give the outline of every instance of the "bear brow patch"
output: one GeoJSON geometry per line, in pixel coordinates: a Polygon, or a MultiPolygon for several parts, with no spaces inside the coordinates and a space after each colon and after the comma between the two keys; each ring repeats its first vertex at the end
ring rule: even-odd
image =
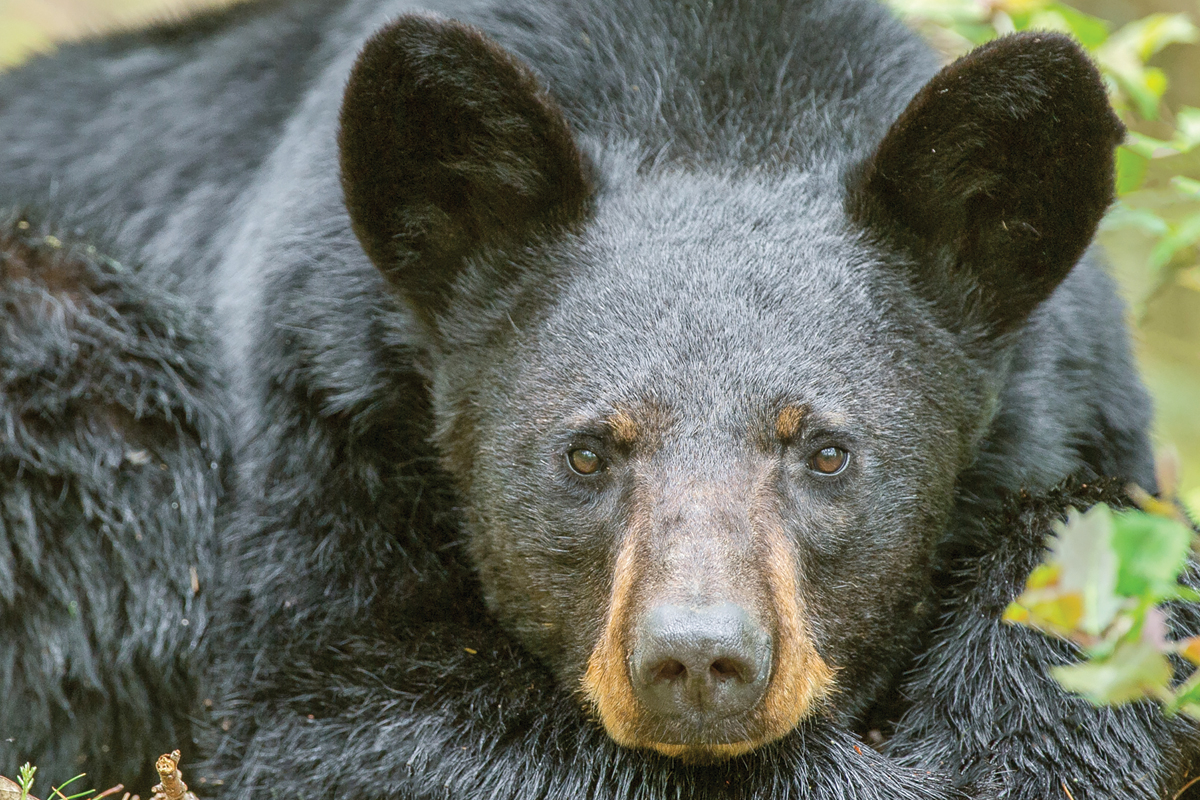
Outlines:
{"type": "Polygon", "coordinates": [[[639,424],[630,413],[624,410],[618,410],[606,418],[605,422],[614,440],[618,443],[624,445],[630,445],[639,437],[639,424]]]}
{"type": "Polygon", "coordinates": [[[807,407],[803,406],[790,405],[781,410],[776,419],[775,427],[778,438],[785,441],[795,438],[799,433],[804,420],[808,412],[807,407]]]}
{"type": "Polygon", "coordinates": [[[660,444],[664,433],[674,424],[674,417],[669,409],[652,400],[641,400],[629,405],[622,404],[601,420],[607,433],[618,446],[630,447],[636,444],[642,447],[654,448],[660,444]]]}

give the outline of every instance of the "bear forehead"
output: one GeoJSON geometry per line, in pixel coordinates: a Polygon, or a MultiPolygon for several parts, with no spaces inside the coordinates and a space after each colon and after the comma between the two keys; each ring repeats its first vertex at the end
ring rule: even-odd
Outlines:
{"type": "Polygon", "coordinates": [[[560,320],[603,314],[602,327],[643,337],[645,333],[660,337],[674,327],[694,338],[697,326],[711,334],[722,326],[743,336],[771,338],[786,323],[792,340],[812,323],[825,327],[844,319],[850,329],[861,328],[863,322],[883,320],[877,303],[872,299],[873,257],[843,213],[840,187],[815,175],[733,179],[687,173],[637,181],[602,193],[579,241],[578,263],[571,265],[565,290],[556,303],[555,314],[560,320]],[[717,319],[730,324],[713,327],[717,319]]]}
{"type": "MultiPolygon", "coordinates": [[[[884,303],[879,283],[894,288],[869,247],[853,234],[839,207],[836,215],[816,213],[816,206],[837,201],[831,189],[813,193],[810,181],[745,181],[740,184],[677,175],[673,179],[632,187],[616,197],[601,197],[592,219],[566,255],[565,278],[540,320],[539,331],[522,357],[578,371],[597,371],[629,383],[630,373],[708,375],[712,381],[745,388],[750,380],[765,384],[793,383],[809,367],[826,386],[841,384],[847,389],[863,380],[888,380],[877,372],[896,369],[893,353],[899,327],[896,314],[905,297],[889,290],[884,303]]],[[[920,316],[913,312],[913,325],[920,326],[920,316]]]]}
{"type": "Polygon", "coordinates": [[[843,210],[844,191],[835,174],[734,175],[677,172],[620,177],[602,187],[585,225],[541,253],[540,276],[525,304],[515,305],[512,317],[500,314],[477,345],[456,350],[466,362],[461,375],[489,375],[495,418],[527,418],[521,409],[544,409],[543,421],[587,414],[599,418],[649,397],[699,424],[744,429],[745,422],[793,403],[852,417],[906,419],[918,414],[922,399],[948,394],[952,382],[962,378],[961,349],[929,321],[903,281],[857,231],[843,210]]]}

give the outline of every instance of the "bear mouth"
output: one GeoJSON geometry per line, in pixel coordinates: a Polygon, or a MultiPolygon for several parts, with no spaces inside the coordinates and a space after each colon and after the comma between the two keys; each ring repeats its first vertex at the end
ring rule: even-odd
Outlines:
{"type": "Polygon", "coordinates": [[[750,753],[771,740],[747,740],[724,743],[690,744],[673,744],[658,742],[648,743],[646,747],[662,755],[678,759],[687,764],[702,765],[713,764],[750,753]]]}
{"type": "Polygon", "coordinates": [[[679,718],[646,724],[638,746],[691,763],[713,763],[748,753],[778,737],[757,735],[755,729],[763,727],[756,715],[752,713],[715,718],[679,718]]]}

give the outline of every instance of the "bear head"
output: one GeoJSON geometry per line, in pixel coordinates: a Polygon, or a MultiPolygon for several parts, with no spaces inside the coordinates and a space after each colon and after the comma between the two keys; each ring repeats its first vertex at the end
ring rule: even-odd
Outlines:
{"type": "Polygon", "coordinates": [[[737,755],[781,737],[811,714],[854,716],[879,691],[927,614],[933,553],[946,532],[958,476],[972,463],[995,413],[1015,335],[1081,257],[1112,194],[1113,149],[1122,134],[1095,69],[1073,42],[1055,34],[1018,34],[990,43],[947,67],[915,96],[872,153],[805,170],[754,164],[719,170],[655,165],[616,134],[579,138],[530,68],[472,27],[423,15],[398,19],[368,42],[351,76],[342,108],[340,144],[344,192],[354,229],[368,254],[418,322],[443,463],[457,484],[486,601],[497,619],[584,701],[616,742],[700,762],[737,755]]]}

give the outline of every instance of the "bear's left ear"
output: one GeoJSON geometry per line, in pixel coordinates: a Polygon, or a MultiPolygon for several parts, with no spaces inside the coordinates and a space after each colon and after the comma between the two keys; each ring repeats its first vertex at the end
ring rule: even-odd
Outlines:
{"type": "Polygon", "coordinates": [[[1047,32],[1010,35],[982,46],[942,70],[914,98],[857,176],[849,194],[851,212],[876,233],[910,250],[920,263],[916,282],[937,303],[984,325],[994,334],[1018,328],[1038,304],[1051,294],[1083,253],[1113,195],[1114,150],[1125,130],[1110,108],[1100,76],[1084,52],[1068,37],[1047,32]]]}
{"type": "Polygon", "coordinates": [[[405,16],[369,39],[349,77],[341,112],[339,142],[344,196],[355,232],[369,256],[429,328],[437,316],[445,307],[466,257],[486,246],[519,245],[538,233],[573,222],[583,215],[591,192],[579,152],[562,113],[526,66],[472,27],[427,16],[405,16]]]}

